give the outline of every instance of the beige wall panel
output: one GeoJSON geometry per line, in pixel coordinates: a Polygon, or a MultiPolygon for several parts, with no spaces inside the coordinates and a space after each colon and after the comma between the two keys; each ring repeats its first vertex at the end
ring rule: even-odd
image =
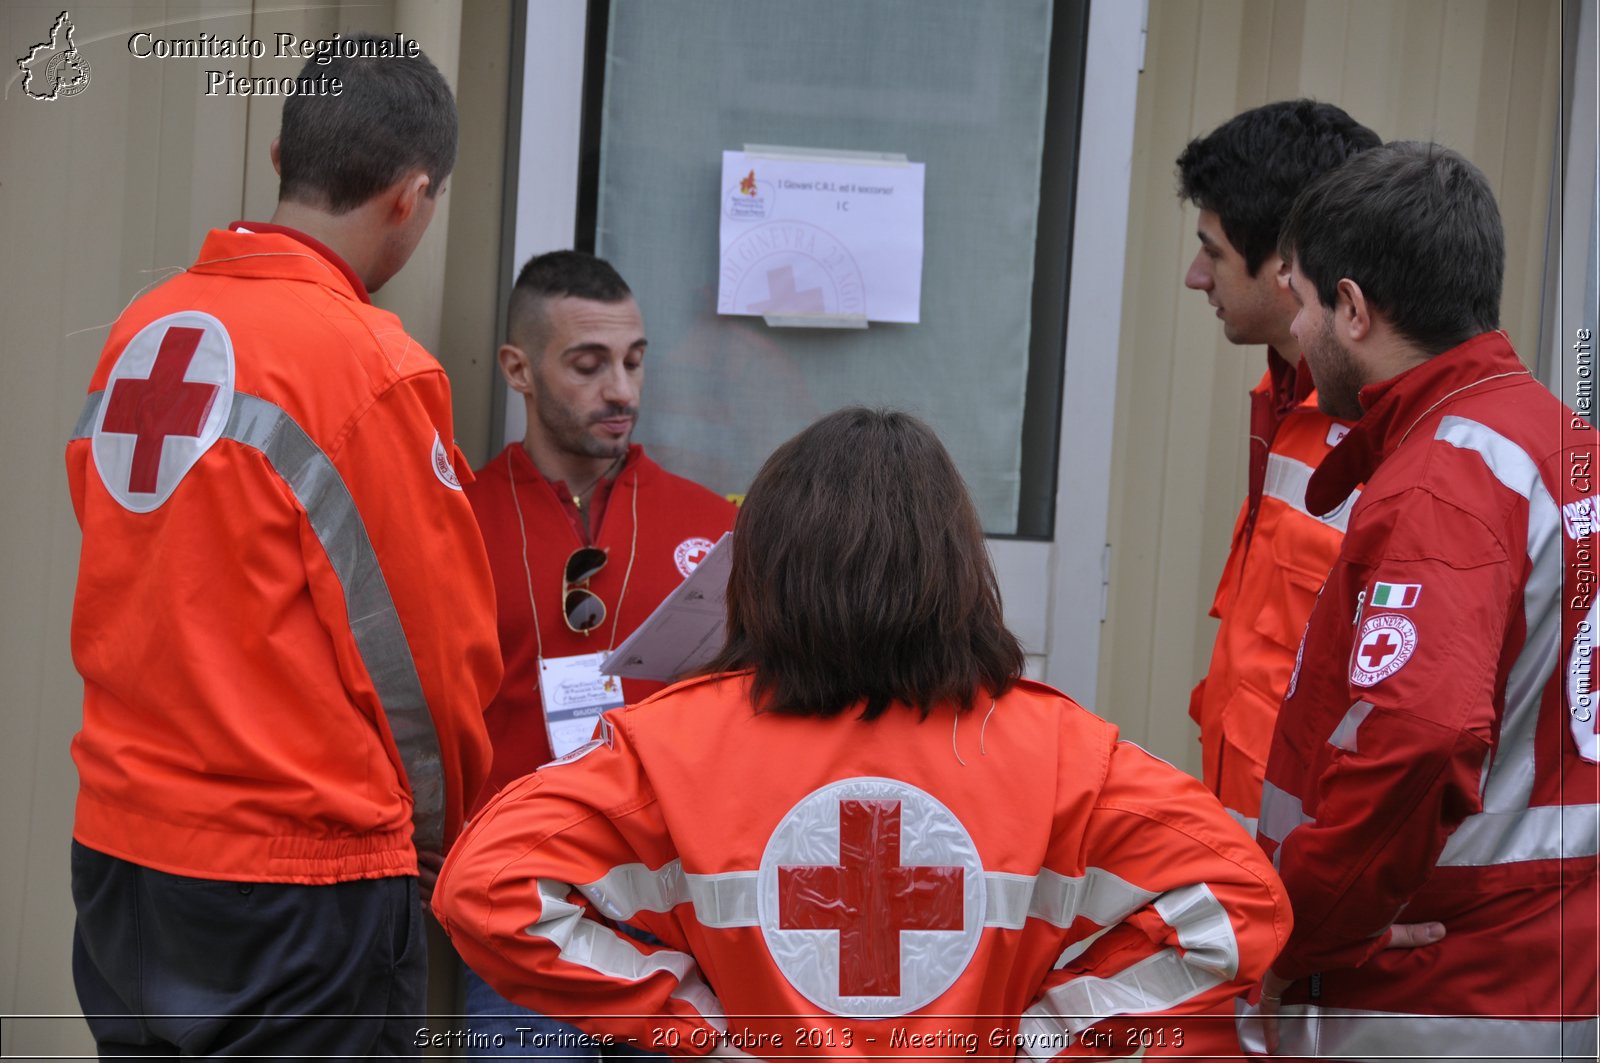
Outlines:
{"type": "MultiPolygon", "coordinates": [[[[1276,0],[1245,0],[1241,14],[1239,45],[1239,55],[1251,59],[1234,64],[1235,98],[1265,98],[1274,46],[1273,36],[1277,4],[1276,0]],[[1259,61],[1260,57],[1267,57],[1267,62],[1259,61]]],[[[1225,120],[1229,115],[1223,114],[1218,120],[1225,120]]]]}
{"type": "Polygon", "coordinates": [[[1182,278],[1196,247],[1194,209],[1172,210],[1173,161],[1189,139],[1207,132],[1240,110],[1276,99],[1312,96],[1340,104],[1385,138],[1438,139],[1462,151],[1490,174],[1506,217],[1509,250],[1504,322],[1530,351],[1538,312],[1559,56],[1555,0],[1243,0],[1151,0],[1147,63],[1140,85],[1113,462],[1111,583],[1101,661],[1102,710],[1155,751],[1192,771],[1199,767],[1194,728],[1186,714],[1188,688],[1205,670],[1216,625],[1205,616],[1244,491],[1248,409],[1245,394],[1263,370],[1262,349],[1228,345],[1202,295],[1182,289],[1182,278]]]}
{"type": "MultiPolygon", "coordinates": [[[[128,53],[128,35],[143,28],[171,37],[246,34],[267,40],[280,28],[311,38],[361,28],[384,32],[395,25],[395,3],[352,4],[346,9],[293,10],[241,0],[130,2],[85,0],[72,6],[76,43],[91,66],[91,82],[79,96],[48,102],[27,99],[14,78],[0,104],[0,221],[9,254],[0,265],[0,319],[7,323],[2,357],[9,384],[0,390],[0,443],[11,456],[0,475],[8,509],[0,582],[0,832],[9,859],[0,863],[0,1014],[76,1014],[70,971],[71,913],[67,858],[76,782],[67,747],[81,720],[81,685],[69,659],[69,628],[79,540],[65,484],[62,452],[109,325],[133,297],[191,261],[205,230],[241,216],[269,217],[277,194],[266,146],[277,132],[282,100],[205,96],[205,68],[278,76],[296,73],[300,60],[267,58],[250,71],[230,60],[137,59],[128,53]]],[[[492,95],[470,150],[500,177],[510,3],[497,0],[499,22],[481,38],[496,58],[494,72],[473,71],[478,92],[492,95]]],[[[24,1020],[0,1019],[0,1042],[9,1058],[84,1054],[92,1047],[81,1019],[24,1020]]],[[[466,279],[479,302],[458,324],[492,336],[499,200],[497,190],[474,204],[485,270],[466,279]]],[[[56,2],[0,3],[0,52],[14,57],[44,38],[62,7],[56,2]]],[[[433,320],[401,294],[390,299],[404,320],[423,317],[437,338],[449,292],[447,200],[434,220],[440,242],[424,265],[433,320]]],[[[406,7],[416,33],[449,37],[447,77],[456,65],[460,4],[421,0],[406,7]]]]}
{"type": "Polygon", "coordinates": [[[1306,8],[1301,34],[1303,48],[1296,94],[1327,100],[1342,100],[1345,77],[1344,58],[1349,51],[1347,33],[1349,22],[1349,3],[1345,0],[1320,0],[1306,8]]]}
{"type": "Polygon", "coordinates": [[[1393,0],[1350,0],[1343,63],[1344,74],[1339,96],[1340,106],[1386,139],[1395,125],[1397,100],[1401,91],[1400,83],[1410,62],[1403,31],[1373,35],[1368,28],[1393,23],[1393,0]]]}
{"type": "MultiPolygon", "coordinates": [[[[1155,607],[1156,583],[1155,560],[1160,498],[1128,482],[1145,475],[1160,476],[1159,452],[1150,442],[1164,433],[1167,379],[1165,359],[1158,355],[1117,375],[1115,423],[1120,426],[1139,425],[1138,430],[1118,431],[1113,443],[1112,467],[1126,470],[1126,476],[1112,480],[1109,508],[1114,570],[1126,575],[1107,603],[1105,633],[1100,649],[1100,684],[1096,710],[1119,725],[1132,737],[1142,732],[1150,699],[1147,678],[1131,667],[1118,667],[1123,657],[1148,659],[1151,648],[1148,618],[1155,607]]],[[[1161,70],[1169,74],[1140,87],[1136,123],[1141,129],[1163,116],[1187,112],[1183,86],[1196,75],[1193,41],[1198,25],[1198,11],[1188,6],[1162,22],[1151,19],[1145,54],[1146,71],[1161,70]]],[[[1171,242],[1165,230],[1173,216],[1169,206],[1150,205],[1157,192],[1148,187],[1158,163],[1152,161],[1148,140],[1135,140],[1131,165],[1131,204],[1143,204],[1143,209],[1131,209],[1128,240],[1130,257],[1150,258],[1145,241],[1171,242]]],[[[1155,337],[1143,327],[1149,318],[1138,310],[1146,297],[1159,298],[1159,277],[1127,275],[1140,285],[1125,290],[1122,323],[1124,350],[1171,349],[1171,326],[1155,337]]]]}
{"type": "Polygon", "coordinates": [[[1437,87],[1445,54],[1445,40],[1439,28],[1443,25],[1445,0],[1408,0],[1394,21],[1405,61],[1399,67],[1396,99],[1391,103],[1390,120],[1386,128],[1372,126],[1385,138],[1394,139],[1406,136],[1426,136],[1435,126],[1435,114],[1438,96],[1437,87]]]}
{"type": "Polygon", "coordinates": [[[1441,35],[1441,61],[1435,90],[1436,100],[1433,123],[1429,128],[1399,132],[1397,136],[1434,141],[1454,147],[1468,154],[1475,139],[1479,99],[1484,80],[1499,81],[1499,71],[1483,69],[1490,0],[1450,0],[1445,4],[1441,35]]]}
{"type": "Polygon", "coordinates": [[[1506,225],[1507,257],[1502,323],[1526,363],[1536,365],[1545,275],[1546,229],[1551,195],[1551,164],[1559,125],[1554,110],[1531,120],[1515,121],[1510,116],[1537,113],[1545,101],[1557,99],[1560,91],[1560,62],[1544,63],[1544,57],[1560,55],[1560,6],[1551,0],[1519,0],[1511,33],[1499,46],[1511,53],[1513,68],[1522,73],[1507,84],[1507,125],[1501,148],[1500,177],[1495,187],[1506,225]]]}
{"type": "MultiPolygon", "coordinates": [[[[1276,99],[1292,98],[1305,94],[1300,85],[1300,71],[1304,57],[1304,27],[1307,16],[1307,0],[1276,0],[1271,17],[1272,33],[1272,47],[1265,57],[1242,55],[1241,65],[1266,63],[1267,83],[1264,97],[1242,97],[1238,99],[1256,99],[1260,102],[1276,99]]],[[[1204,134],[1212,126],[1195,129],[1196,135],[1204,134]]],[[[1321,47],[1321,42],[1314,42],[1314,47],[1321,47]]]]}
{"type": "Polygon", "coordinates": [[[505,154],[510,87],[512,5],[509,0],[477,0],[464,6],[458,91],[461,119],[460,155],[451,183],[456,206],[452,213],[445,270],[446,286],[438,354],[451,378],[457,441],[475,464],[491,451],[490,431],[499,326],[498,295],[505,154]]]}

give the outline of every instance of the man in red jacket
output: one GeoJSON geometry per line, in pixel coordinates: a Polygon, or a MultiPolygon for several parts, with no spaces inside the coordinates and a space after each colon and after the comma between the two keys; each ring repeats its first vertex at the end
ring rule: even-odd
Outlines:
{"type": "Polygon", "coordinates": [[[1281,240],[1299,310],[1293,324],[1328,414],[1360,420],[1313,475],[1305,497],[1311,512],[1329,513],[1364,481],[1340,556],[1311,615],[1273,740],[1257,837],[1289,887],[1296,927],[1263,988],[1267,1030],[1243,1024],[1248,1048],[1316,1058],[1592,1058],[1597,1034],[1597,864],[1600,860],[1600,772],[1591,677],[1597,616],[1593,596],[1596,433],[1529,374],[1497,323],[1505,252],[1500,216],[1485,176],[1461,156],[1435,144],[1393,144],[1367,152],[1311,186],[1296,204],[1281,240]]]}
{"type": "Polygon", "coordinates": [[[487,558],[459,481],[448,383],[440,365],[367,297],[403,267],[427,227],[455,158],[457,118],[449,86],[426,58],[385,55],[386,40],[354,38],[370,55],[305,67],[342,85],[338,95],[290,97],[271,153],[282,182],[274,218],[209,232],[194,266],[133,303],[112,328],[66,457],[72,500],[83,534],[71,644],[84,686],[83,727],[71,747],[80,782],[73,837],[74,975],[81,1004],[102,1054],[291,1057],[414,1055],[427,972],[418,875],[437,868],[488,768],[481,712],[500,677],[487,558]]]}
{"type": "Polygon", "coordinates": [[[1231,343],[1266,346],[1267,371],[1250,394],[1249,483],[1210,613],[1220,621],[1207,673],[1191,694],[1190,712],[1200,729],[1203,781],[1253,833],[1273,726],[1305,620],[1342,541],[1347,508],[1319,518],[1306,511],[1305,481],[1349,425],[1318,410],[1312,378],[1289,327],[1297,306],[1279,278],[1278,235],[1296,196],[1308,183],[1359,152],[1380,144],[1378,136],[1332,104],[1303,99],[1271,103],[1239,114],[1204,137],[1191,141],[1177,161],[1181,196],[1199,207],[1197,233],[1200,245],[1184,284],[1205,294],[1231,343]]]}
{"type": "MultiPolygon", "coordinates": [[[[558,251],[531,258],[519,275],[508,308],[507,341],[498,352],[507,385],[525,398],[526,436],[485,465],[465,491],[481,525],[494,574],[505,681],[485,714],[494,754],[490,778],[476,802],[480,808],[495,792],[589,739],[602,709],[640,700],[662,688],[663,683],[603,676],[598,662],[638,627],[732,526],[736,509],[725,498],[659,467],[630,439],[639,411],[647,341],[639,308],[623,278],[604,260],[580,252],[558,251]]],[[[466,1002],[475,1054],[594,1059],[602,1049],[574,1028],[510,1004],[468,969],[466,1002]]]]}

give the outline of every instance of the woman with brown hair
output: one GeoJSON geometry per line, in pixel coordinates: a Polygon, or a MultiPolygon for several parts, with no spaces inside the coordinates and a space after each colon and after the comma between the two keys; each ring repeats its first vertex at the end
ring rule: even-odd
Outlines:
{"type": "Polygon", "coordinates": [[[1023,650],[1007,628],[979,519],[951,458],[928,427],[907,414],[852,408],[825,417],[776,450],[756,478],[736,523],[725,645],[706,673],[604,717],[597,740],[505,789],[468,830],[441,874],[434,906],[467,962],[508,997],[626,1042],[673,1055],[856,1057],[1184,1054],[1185,1029],[1173,1015],[1206,1010],[1253,985],[1286,938],[1291,920],[1280,884],[1257,848],[1196,781],[1126,742],[1107,724],[1050,687],[1021,678],[1023,650]],[[665,944],[648,946],[612,929],[609,920],[644,928],[665,944]]]}

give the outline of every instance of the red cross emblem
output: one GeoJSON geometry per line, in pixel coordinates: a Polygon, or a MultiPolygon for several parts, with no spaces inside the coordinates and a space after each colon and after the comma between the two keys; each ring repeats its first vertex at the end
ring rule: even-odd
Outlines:
{"type": "Polygon", "coordinates": [[[147,512],[163,503],[202,454],[217,440],[231,408],[233,391],[232,342],[221,322],[207,314],[187,310],[161,318],[143,327],[119,354],[107,378],[101,416],[93,437],[94,460],[104,486],[124,507],[147,512]]]}
{"type": "Polygon", "coordinates": [[[931,794],[897,780],[868,777],[838,781],[809,794],[790,810],[768,840],[758,873],[760,924],[769,952],[789,984],[828,1014],[880,1017],[905,1014],[929,1004],[956,983],[974,956],[986,918],[985,873],[975,845],[962,823],[931,794]]]}
{"type": "Polygon", "coordinates": [[[1350,682],[1361,687],[1370,687],[1400,670],[1411,657],[1418,644],[1417,628],[1409,618],[1395,613],[1384,613],[1367,618],[1363,623],[1350,660],[1350,682]]]}
{"type": "Polygon", "coordinates": [[[1398,651],[1401,643],[1388,632],[1384,632],[1374,640],[1363,644],[1361,654],[1368,670],[1376,670],[1398,651]]]}
{"type": "Polygon", "coordinates": [[[188,382],[183,379],[204,335],[204,329],[174,326],[167,328],[149,378],[124,377],[116,382],[108,397],[102,431],[135,435],[137,439],[129,474],[128,491],[138,493],[155,493],[162,450],[168,435],[198,437],[219,389],[215,384],[188,382]]]}
{"type": "Polygon", "coordinates": [[[674,563],[684,577],[689,576],[712,549],[714,545],[710,540],[700,537],[692,537],[681,542],[674,550],[674,563]]]}
{"type": "Polygon", "coordinates": [[[907,930],[962,930],[963,868],[952,866],[904,866],[900,864],[901,804],[897,801],[840,801],[840,864],[829,866],[779,866],[780,927],[787,929],[839,931],[839,992],[845,996],[900,996],[900,932],[907,930]]]}

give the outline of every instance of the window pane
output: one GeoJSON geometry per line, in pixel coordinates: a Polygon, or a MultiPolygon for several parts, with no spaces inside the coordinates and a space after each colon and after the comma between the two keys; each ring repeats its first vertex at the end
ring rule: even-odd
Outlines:
{"type": "Polygon", "coordinates": [[[638,438],[668,467],[723,492],[742,492],[772,448],[825,412],[853,403],[904,408],[931,422],[965,475],[990,534],[1016,533],[1051,20],[1049,0],[973,3],[969,0],[825,0],[800,4],[768,0],[614,0],[609,13],[595,250],[614,262],[636,291],[652,341],[638,438]],[[900,153],[927,166],[921,324],[873,324],[866,331],[769,328],[760,318],[716,316],[721,151],[750,144],[900,153]]]}

